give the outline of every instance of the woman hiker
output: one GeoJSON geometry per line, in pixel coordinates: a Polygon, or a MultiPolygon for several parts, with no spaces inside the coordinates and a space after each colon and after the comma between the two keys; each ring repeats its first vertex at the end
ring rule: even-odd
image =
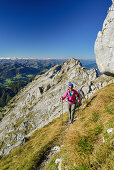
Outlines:
{"type": "Polygon", "coordinates": [[[64,100],[67,96],[68,102],[67,100],[68,105],[69,117],[69,123],[73,123],[74,113],[76,108],[77,100],[77,96],[78,98],[78,104],[80,101],[80,97],[79,93],[75,90],[73,89],[73,85],[71,82],[68,86],[69,88],[65,93],[63,97],[62,95],[62,100],[64,100]]]}

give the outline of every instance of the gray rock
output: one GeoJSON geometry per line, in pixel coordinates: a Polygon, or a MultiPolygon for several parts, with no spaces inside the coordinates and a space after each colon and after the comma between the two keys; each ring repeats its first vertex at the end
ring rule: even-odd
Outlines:
{"type": "Polygon", "coordinates": [[[111,128],[107,130],[107,133],[112,133],[114,129],[114,128],[111,128]]]}
{"type": "Polygon", "coordinates": [[[57,164],[60,164],[58,166],[58,170],[62,170],[61,169],[62,157],[58,158],[55,160],[56,165],[57,164]]]}
{"type": "Polygon", "coordinates": [[[99,31],[97,37],[95,44],[95,48],[96,62],[100,71],[101,72],[107,75],[114,76],[114,1],[112,1],[112,5],[109,9],[108,13],[103,25],[102,31],[99,31]]]}
{"type": "Polygon", "coordinates": [[[88,84],[82,88],[82,90],[85,95],[91,92],[92,88],[91,90],[91,84],[93,83],[89,82],[88,83],[88,84]]]}
{"type": "Polygon", "coordinates": [[[106,86],[106,85],[109,83],[105,81],[104,83],[103,81],[102,87],[106,86]]]}

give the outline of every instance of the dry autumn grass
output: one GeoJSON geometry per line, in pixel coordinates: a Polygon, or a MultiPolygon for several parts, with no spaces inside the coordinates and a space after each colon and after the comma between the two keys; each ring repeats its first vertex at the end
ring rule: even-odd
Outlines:
{"type": "MultiPolygon", "coordinates": [[[[59,145],[59,146],[63,145],[61,148],[61,152],[55,155],[51,160],[46,166],[46,170],[57,170],[57,166],[55,163],[56,158],[62,157],[62,170],[73,170],[80,169],[78,170],[91,169],[113,169],[113,150],[114,148],[113,133],[109,134],[107,133],[107,129],[114,127],[114,119],[113,115],[114,111],[114,84],[111,84],[97,92],[88,102],[87,107],[83,110],[80,109],[78,113],[78,119],[68,128],[64,125],[62,126],[61,118],[54,120],[46,126],[34,132],[28,140],[23,146],[16,148],[8,155],[2,158],[0,164],[0,169],[20,170],[21,169],[28,170],[36,169],[41,162],[43,157],[52,146],[59,145]]],[[[64,114],[64,122],[66,122],[68,118],[68,114],[64,114]]]]}

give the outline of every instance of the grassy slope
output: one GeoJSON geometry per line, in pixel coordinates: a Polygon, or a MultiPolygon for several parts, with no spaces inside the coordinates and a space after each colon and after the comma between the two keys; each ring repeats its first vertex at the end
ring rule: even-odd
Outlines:
{"type": "MultiPolygon", "coordinates": [[[[112,165],[113,161],[113,152],[114,146],[113,137],[113,133],[107,133],[107,129],[114,127],[113,121],[114,119],[113,115],[114,111],[114,83],[106,87],[93,95],[87,106],[84,110],[79,110],[78,115],[79,119],[76,121],[66,130],[67,126],[62,126],[61,119],[60,117],[39,130],[35,131],[25,144],[19,148],[15,148],[10,154],[1,159],[0,165],[0,169],[13,169],[11,170],[20,169],[25,169],[23,170],[31,169],[35,169],[42,160],[43,156],[50,147],[57,145],[64,145],[61,148],[61,152],[54,156],[51,161],[47,164],[46,169],[49,170],[56,170],[57,166],[55,163],[55,159],[62,156],[62,169],[68,170],[77,169],[92,169],[99,169],[97,168],[106,169],[113,169],[112,165]],[[105,141],[103,144],[103,136],[105,141]]],[[[66,122],[68,118],[67,113],[64,116],[64,122],[66,122]]]]}
{"type": "Polygon", "coordinates": [[[65,137],[64,147],[63,152],[63,169],[76,169],[76,166],[75,168],[73,167],[74,163],[78,166],[79,169],[99,169],[97,168],[106,169],[113,169],[112,164],[113,166],[113,151],[114,147],[113,134],[109,134],[107,133],[107,129],[114,127],[114,96],[114,84],[112,84],[102,89],[98,92],[92,96],[91,101],[88,105],[84,111],[80,111],[79,116],[80,117],[78,121],[74,122],[70,127],[68,132],[65,137]],[[105,141],[103,144],[103,136],[105,141]]]}

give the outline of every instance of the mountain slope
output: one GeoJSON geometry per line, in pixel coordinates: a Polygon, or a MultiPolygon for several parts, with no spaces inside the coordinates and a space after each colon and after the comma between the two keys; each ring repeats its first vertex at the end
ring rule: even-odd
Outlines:
{"type": "Polygon", "coordinates": [[[113,117],[114,109],[114,84],[111,84],[100,90],[91,97],[86,105],[85,109],[76,110],[75,114],[78,115],[78,119],[71,125],[69,127],[65,126],[65,122],[67,121],[68,117],[67,113],[64,114],[63,119],[63,127],[62,124],[62,116],[52,121],[52,122],[40,129],[35,131],[27,140],[24,145],[16,148],[8,155],[3,157],[0,163],[0,169],[25,169],[23,170],[32,169],[39,169],[40,164],[48,153],[50,149],[54,146],[59,145],[61,149],[58,153],[54,155],[51,159],[46,165],[45,169],[50,170],[57,169],[57,164],[54,163],[57,158],[61,158],[62,160],[61,168],[70,170],[71,169],[105,169],[103,170],[109,169],[113,169],[113,149],[114,145],[113,137],[113,133],[108,133],[107,130],[114,127],[114,115],[113,117]]]}
{"type": "MultiPolygon", "coordinates": [[[[60,99],[63,94],[67,90],[69,81],[70,81],[74,84],[74,88],[79,91],[83,103],[84,98],[88,99],[97,91],[104,86],[109,82],[113,82],[113,78],[104,76],[97,77],[97,73],[95,69],[88,70],[84,69],[81,65],[79,61],[74,59],[70,59],[63,64],[63,66],[57,65],[44,74],[39,76],[36,76],[35,79],[24,88],[9,102],[7,106],[3,108],[0,113],[1,113],[0,132],[0,142],[1,140],[0,146],[1,148],[0,155],[7,154],[16,146],[22,145],[25,141],[26,137],[30,136],[34,131],[46,125],[54,119],[60,116],[61,112],[61,104],[60,99]]],[[[64,104],[64,112],[68,111],[67,110],[67,106],[68,105],[64,104]]]]}

